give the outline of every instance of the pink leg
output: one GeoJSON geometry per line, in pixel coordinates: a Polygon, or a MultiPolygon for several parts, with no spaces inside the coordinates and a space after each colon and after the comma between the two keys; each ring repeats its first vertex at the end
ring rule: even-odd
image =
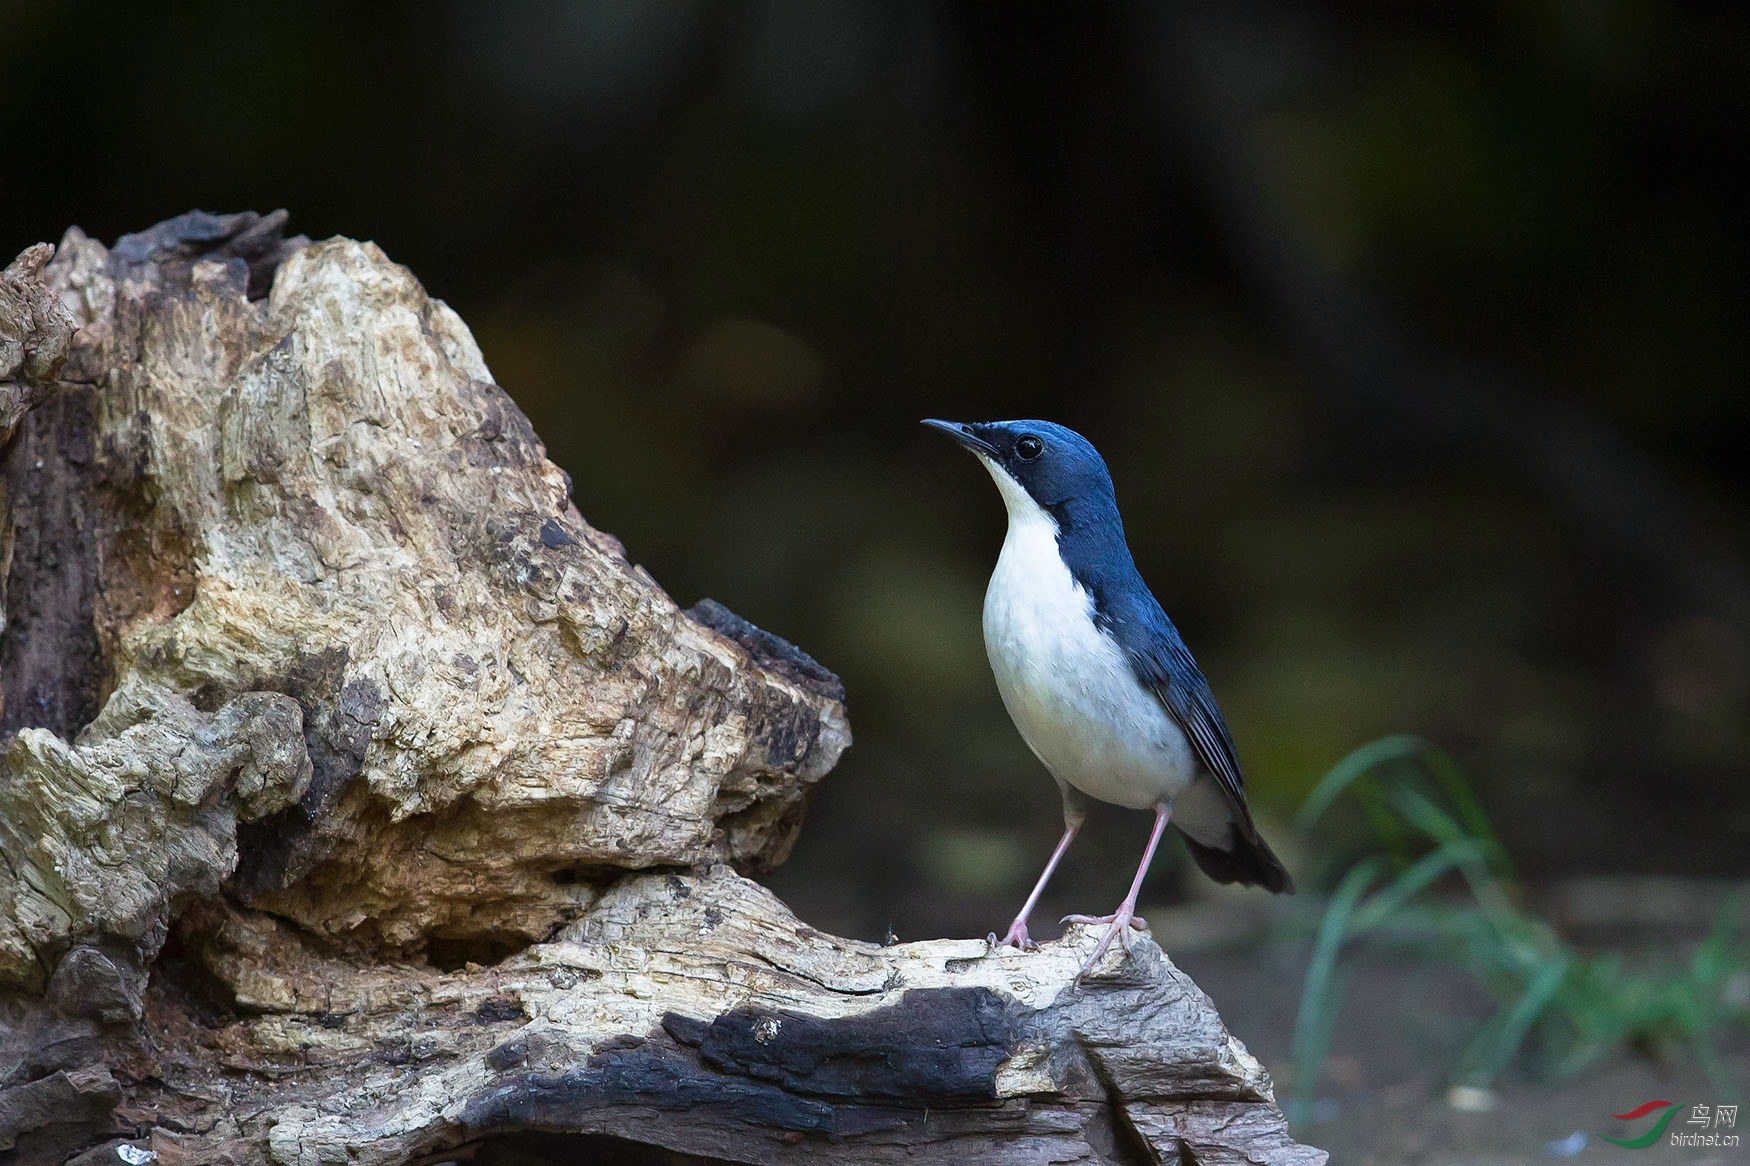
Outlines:
{"type": "Polygon", "coordinates": [[[1021,950],[1028,950],[1036,946],[1028,934],[1027,921],[1056,867],[1079,830],[1082,821],[1078,820],[1066,825],[1066,828],[1036,884],[1005,936],[999,942],[993,932],[989,938],[992,946],[1013,946],[1021,950]]]}
{"type": "Polygon", "coordinates": [[[1170,818],[1170,806],[1164,803],[1157,806],[1154,827],[1127,897],[1111,917],[1067,916],[1065,922],[1096,923],[1109,923],[1108,928],[1094,952],[1077,974],[1077,982],[1090,971],[1116,938],[1121,937],[1128,951],[1132,924],[1142,923],[1134,914],[1141,884],[1148,870],[1157,847],[1170,818]]]}

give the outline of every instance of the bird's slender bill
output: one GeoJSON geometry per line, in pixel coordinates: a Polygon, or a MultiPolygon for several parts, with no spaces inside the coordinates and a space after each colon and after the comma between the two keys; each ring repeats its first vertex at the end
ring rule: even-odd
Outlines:
{"type": "Polygon", "coordinates": [[[997,451],[989,443],[978,437],[969,425],[937,419],[923,419],[922,424],[945,433],[968,450],[994,457],[997,451]]]}

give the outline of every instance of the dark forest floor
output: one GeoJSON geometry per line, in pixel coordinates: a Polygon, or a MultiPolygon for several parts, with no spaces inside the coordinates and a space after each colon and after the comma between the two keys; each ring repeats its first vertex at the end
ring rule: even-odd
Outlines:
{"type": "MultiPolygon", "coordinates": [[[[1296,1137],[1330,1151],[1333,1163],[1361,1166],[1413,1163],[1428,1166],[1490,1166],[1497,1163],[1643,1161],[1750,1165],[1750,1115],[1739,1119],[1735,1129],[1707,1127],[1709,1133],[1736,1133],[1741,1143],[1735,1148],[1672,1147],[1670,1133],[1694,1131],[1692,1106],[1739,1102],[1711,1082],[1693,1056],[1677,1051],[1662,1059],[1625,1053],[1603,1059],[1571,1080],[1538,1082],[1516,1066],[1486,1095],[1452,1099],[1444,1071],[1477,1021],[1490,1013],[1493,1004],[1459,967],[1433,954],[1364,949],[1344,957],[1351,976],[1311,1120],[1296,1126],[1296,1137]],[[1657,1116],[1622,1123],[1612,1117],[1654,1098],[1683,1104],[1660,1143],[1643,1151],[1622,1149],[1600,1135],[1628,1138],[1643,1133],[1657,1116]]],[[[1295,1092],[1290,1044],[1309,947],[1305,941],[1270,939],[1268,930],[1237,926],[1231,902],[1152,911],[1154,931],[1174,959],[1211,996],[1230,1028],[1272,1071],[1285,1110],[1295,1092]]],[[[1654,959],[1701,938],[1697,927],[1692,935],[1648,931],[1611,936],[1612,948],[1654,959]]],[[[1740,1093],[1750,1078],[1750,1030],[1720,1032],[1721,1051],[1740,1093]]]]}

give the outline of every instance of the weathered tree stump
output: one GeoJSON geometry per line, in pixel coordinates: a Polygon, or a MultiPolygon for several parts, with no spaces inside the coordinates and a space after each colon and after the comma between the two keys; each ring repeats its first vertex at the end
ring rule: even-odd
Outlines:
{"type": "Polygon", "coordinates": [[[1088,936],[1024,955],[957,940],[879,947],[815,933],[749,878],[784,859],[807,795],[850,742],[838,681],[803,653],[708,602],[685,612],[571,505],[568,483],[489,371],[463,322],[371,244],[283,238],[284,216],[190,214],[104,247],[72,229],[55,252],[33,247],[0,276],[0,1104],[0,1157],[21,1163],[114,1162],[132,1145],[166,1163],[643,1162],[1319,1162],[1324,1155],[1289,1140],[1263,1068],[1226,1032],[1207,999],[1147,940],[1071,989],[1088,936]]]}

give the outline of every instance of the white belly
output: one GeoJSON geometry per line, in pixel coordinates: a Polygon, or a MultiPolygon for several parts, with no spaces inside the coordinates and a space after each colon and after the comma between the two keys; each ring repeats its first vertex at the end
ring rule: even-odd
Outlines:
{"type": "Polygon", "coordinates": [[[1121,650],[1094,626],[1092,597],[1076,584],[1058,554],[1055,525],[1045,512],[1016,514],[1012,504],[1010,529],[986,595],[983,618],[984,637],[999,692],[1023,739],[1055,777],[1095,799],[1131,808],[1147,808],[1184,792],[1196,774],[1194,755],[1182,731],[1154,696],[1137,682],[1121,650]]]}

